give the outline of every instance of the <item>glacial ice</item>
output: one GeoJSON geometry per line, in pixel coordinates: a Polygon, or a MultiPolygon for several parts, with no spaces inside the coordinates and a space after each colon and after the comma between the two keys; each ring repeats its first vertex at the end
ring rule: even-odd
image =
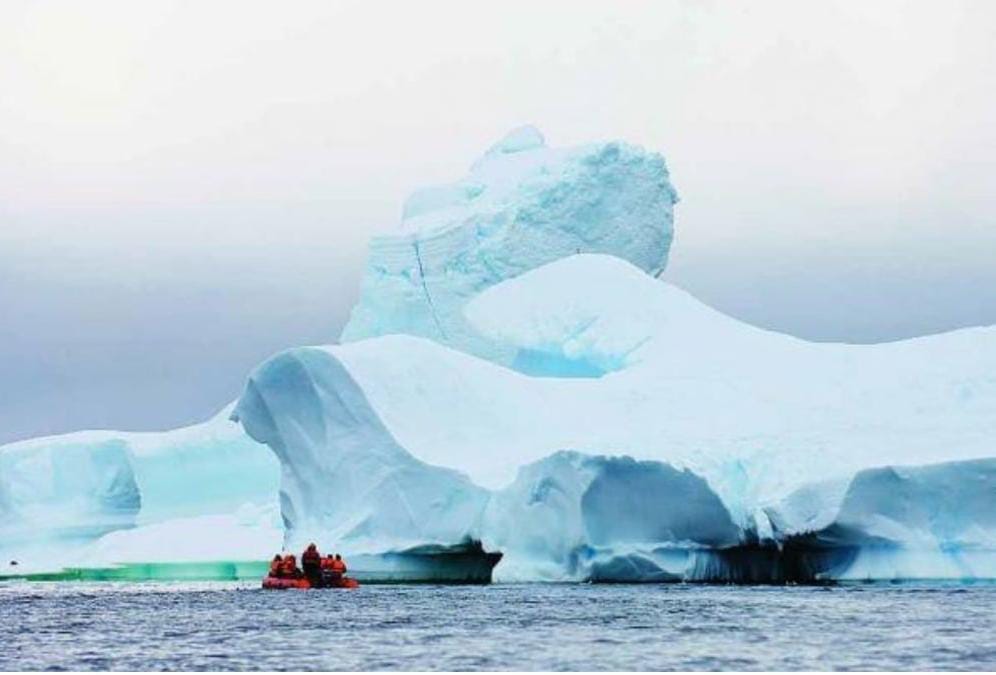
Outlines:
{"type": "Polygon", "coordinates": [[[817,344],[740,323],[656,277],[668,260],[675,195],[661,156],[618,142],[552,150],[537,129],[523,126],[493,145],[459,182],[416,191],[404,205],[401,233],[373,239],[360,300],[338,345],[295,348],[275,355],[253,370],[238,401],[204,424],[164,433],[89,432],[25,441],[0,448],[0,556],[44,560],[57,543],[63,564],[87,567],[192,561],[237,577],[240,561],[260,561],[282,545],[295,550],[311,540],[344,552],[369,578],[480,581],[491,573],[496,580],[773,582],[847,579],[996,578],[996,327],[978,328],[878,345],[817,344]]]}
{"type": "Polygon", "coordinates": [[[666,266],[673,233],[673,204],[678,200],[662,156],[618,141],[561,149],[548,148],[541,133],[531,126],[511,131],[472,166],[468,175],[456,183],[420,189],[410,196],[403,207],[401,233],[373,237],[360,298],[340,338],[344,342],[397,333],[427,337],[455,348],[500,362],[513,359],[500,344],[468,326],[461,307],[487,287],[564,256],[580,252],[608,253],[627,260],[654,275],[666,266]]]}

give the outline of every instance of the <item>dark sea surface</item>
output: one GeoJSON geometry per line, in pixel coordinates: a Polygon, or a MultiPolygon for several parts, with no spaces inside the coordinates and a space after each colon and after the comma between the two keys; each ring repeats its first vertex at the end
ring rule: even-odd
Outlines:
{"type": "Polygon", "coordinates": [[[643,669],[921,669],[996,670],[996,585],[864,585],[829,587],[746,587],[675,585],[612,585],[370,586],[351,591],[265,591],[239,583],[50,583],[0,582],[0,670],[89,669],[115,670],[292,669],[306,670],[643,669]]]}

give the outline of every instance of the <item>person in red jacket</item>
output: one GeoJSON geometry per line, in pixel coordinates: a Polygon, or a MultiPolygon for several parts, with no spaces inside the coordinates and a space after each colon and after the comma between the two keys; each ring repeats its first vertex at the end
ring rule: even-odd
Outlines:
{"type": "Polygon", "coordinates": [[[341,555],[337,553],[331,565],[331,570],[340,574],[340,575],[344,575],[346,573],[347,569],[345,562],[342,560],[341,555]]]}

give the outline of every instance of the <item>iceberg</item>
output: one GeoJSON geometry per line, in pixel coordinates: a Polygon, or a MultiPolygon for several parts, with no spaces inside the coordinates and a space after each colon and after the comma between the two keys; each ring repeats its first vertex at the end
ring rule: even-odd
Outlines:
{"type": "Polygon", "coordinates": [[[666,582],[671,581],[769,583],[921,578],[996,579],[996,327],[982,327],[878,345],[817,344],[738,322],[657,277],[668,261],[676,197],[662,156],[616,141],[563,149],[548,148],[538,129],[523,126],[493,145],[457,183],[417,190],[404,205],[400,232],[372,240],[362,293],[338,344],[294,348],[275,355],[252,370],[237,401],[203,424],[163,433],[86,432],[0,446],[0,555],[44,571],[58,549],[58,564],[85,578],[247,578],[261,573],[266,559],[277,549],[298,549],[310,541],[348,555],[351,569],[369,580],[666,582]]]}

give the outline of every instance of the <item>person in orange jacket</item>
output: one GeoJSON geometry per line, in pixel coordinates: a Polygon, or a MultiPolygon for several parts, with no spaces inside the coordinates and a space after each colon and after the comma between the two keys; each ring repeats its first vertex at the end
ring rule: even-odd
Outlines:
{"type": "Polygon", "coordinates": [[[346,567],[340,556],[338,554],[334,557],[330,554],[322,559],[321,565],[323,585],[335,587],[341,584],[346,567]]]}
{"type": "Polygon", "coordinates": [[[295,579],[300,578],[302,575],[301,571],[297,568],[296,558],[293,554],[289,554],[283,558],[282,576],[286,578],[295,579]]]}
{"type": "Polygon", "coordinates": [[[269,571],[269,576],[274,577],[281,577],[283,570],[283,558],[278,554],[274,556],[274,557],[270,564],[269,571]]]}

